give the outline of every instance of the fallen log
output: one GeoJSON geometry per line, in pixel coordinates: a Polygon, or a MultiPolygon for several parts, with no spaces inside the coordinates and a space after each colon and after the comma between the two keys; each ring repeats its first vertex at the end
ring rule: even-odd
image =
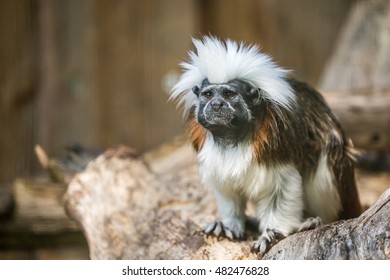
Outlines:
{"type": "Polygon", "coordinates": [[[390,187],[381,196],[374,205],[364,212],[360,217],[344,221],[339,221],[331,224],[325,225],[311,231],[304,232],[293,235],[277,244],[273,248],[263,259],[341,259],[345,260],[350,259],[390,259],[390,223],[389,219],[390,209],[390,187]]]}
{"type": "MultiPolygon", "coordinates": [[[[201,227],[216,218],[216,211],[214,201],[210,191],[206,190],[199,182],[196,160],[190,147],[180,142],[161,150],[138,157],[124,148],[108,151],[89,164],[85,170],[75,176],[69,185],[65,198],[65,204],[68,214],[79,223],[86,237],[92,259],[257,259],[261,257],[249,251],[252,244],[258,233],[249,233],[245,241],[232,241],[205,236],[201,231],[201,227]]],[[[270,259],[390,259],[390,189],[388,189],[376,203],[357,219],[342,221],[320,227],[314,230],[292,235],[273,247],[264,257],[270,259]]]]}
{"type": "Polygon", "coordinates": [[[76,223],[68,218],[60,202],[66,190],[66,185],[51,182],[44,178],[19,178],[15,180],[10,188],[10,193],[0,193],[0,195],[5,195],[0,201],[5,198],[7,203],[3,206],[12,205],[6,211],[4,215],[0,215],[0,251],[5,250],[37,250],[50,247],[73,246],[85,247],[86,245],[84,237],[76,223]]]}

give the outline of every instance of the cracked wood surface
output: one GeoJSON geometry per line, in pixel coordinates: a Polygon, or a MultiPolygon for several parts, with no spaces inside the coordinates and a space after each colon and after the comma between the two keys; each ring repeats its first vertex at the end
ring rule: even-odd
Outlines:
{"type": "MultiPolygon", "coordinates": [[[[136,157],[131,153],[127,153],[125,148],[109,151],[90,163],[84,171],[76,175],[69,185],[65,199],[67,211],[80,225],[87,239],[92,259],[258,259],[260,256],[250,252],[251,244],[258,234],[251,232],[244,241],[232,241],[205,236],[201,231],[201,227],[216,218],[216,210],[212,193],[201,185],[198,178],[198,170],[194,155],[190,147],[179,142],[169,148],[147,154],[141,157],[136,157]]],[[[375,204],[358,218],[322,226],[314,230],[292,235],[273,247],[263,258],[270,259],[390,259],[390,224],[388,218],[390,214],[390,189],[388,189],[375,204]]]]}

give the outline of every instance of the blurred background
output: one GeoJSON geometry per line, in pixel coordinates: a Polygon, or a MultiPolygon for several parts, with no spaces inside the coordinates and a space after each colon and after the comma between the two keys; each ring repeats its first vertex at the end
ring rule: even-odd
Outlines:
{"type": "MultiPolygon", "coordinates": [[[[0,223],[0,258],[25,259],[88,258],[85,242],[76,226],[69,221],[57,205],[63,189],[32,178],[40,178],[42,169],[34,152],[35,145],[39,144],[50,156],[61,157],[65,147],[85,147],[98,150],[121,144],[135,148],[140,153],[147,151],[184,133],[181,114],[175,110],[175,105],[167,101],[170,88],[180,74],[179,63],[187,58],[186,54],[192,47],[190,38],[209,34],[260,45],[263,51],[270,54],[279,65],[294,70],[294,76],[310,83],[326,92],[349,91],[368,88],[389,88],[390,43],[389,1],[335,0],[249,0],[245,1],[227,0],[45,0],[0,0],[0,223]],[[11,207],[19,209],[18,215],[12,214],[11,207]],[[355,71],[364,65],[364,71],[355,71]],[[47,216],[49,212],[53,214],[52,220],[47,216]]],[[[379,145],[381,158],[386,161],[383,152],[388,145],[389,128],[383,133],[382,129],[372,140],[379,145]]]]}

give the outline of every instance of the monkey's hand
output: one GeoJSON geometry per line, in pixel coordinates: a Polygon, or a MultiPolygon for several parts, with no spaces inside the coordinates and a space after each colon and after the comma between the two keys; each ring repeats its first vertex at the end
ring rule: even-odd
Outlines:
{"type": "Polygon", "coordinates": [[[257,241],[254,242],[252,247],[252,251],[260,253],[262,255],[269,251],[270,248],[281,240],[285,238],[285,237],[282,232],[276,229],[271,229],[267,228],[262,234],[257,241]]]}
{"type": "Polygon", "coordinates": [[[243,223],[232,222],[226,221],[214,221],[206,226],[205,228],[204,226],[203,232],[208,235],[213,235],[219,237],[226,237],[232,240],[240,240],[244,238],[244,227],[243,223]]]}
{"type": "MultiPolygon", "coordinates": [[[[283,235],[281,231],[275,229],[271,229],[267,228],[263,233],[258,240],[254,242],[252,247],[252,251],[260,253],[262,255],[269,251],[271,247],[287,236],[283,235]]],[[[313,229],[321,225],[322,225],[322,221],[320,217],[310,217],[302,223],[298,230],[298,232],[309,230],[313,229]]]]}

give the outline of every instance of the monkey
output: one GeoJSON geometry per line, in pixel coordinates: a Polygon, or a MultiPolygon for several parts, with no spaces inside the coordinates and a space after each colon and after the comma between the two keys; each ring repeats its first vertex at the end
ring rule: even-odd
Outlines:
{"type": "Polygon", "coordinates": [[[197,154],[201,183],[213,191],[220,219],[205,226],[203,230],[204,234],[241,240],[245,237],[245,223],[249,218],[246,213],[247,202],[251,202],[255,205],[259,236],[251,248],[262,255],[280,240],[296,232],[307,230],[341,219],[359,217],[361,210],[354,174],[355,149],[320,93],[308,84],[291,77],[290,72],[278,66],[269,55],[261,52],[258,46],[228,39],[223,41],[211,35],[192,40],[196,50],[189,51],[189,59],[181,64],[183,72],[171,92],[170,98],[175,100],[182,109],[190,140],[197,154]]]}

